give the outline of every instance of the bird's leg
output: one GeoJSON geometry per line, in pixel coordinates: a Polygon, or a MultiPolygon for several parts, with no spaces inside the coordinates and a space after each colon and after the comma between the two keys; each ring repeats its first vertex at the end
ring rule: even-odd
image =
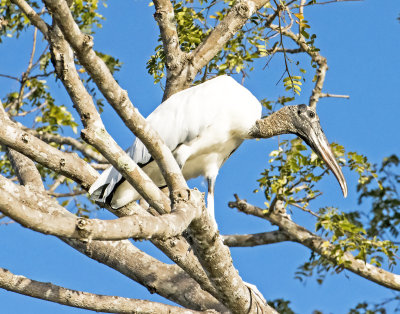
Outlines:
{"type": "Polygon", "coordinates": [[[216,177],[208,177],[207,180],[208,185],[207,202],[207,210],[210,217],[214,222],[216,226],[217,224],[215,219],[214,206],[214,193],[216,177]]]}

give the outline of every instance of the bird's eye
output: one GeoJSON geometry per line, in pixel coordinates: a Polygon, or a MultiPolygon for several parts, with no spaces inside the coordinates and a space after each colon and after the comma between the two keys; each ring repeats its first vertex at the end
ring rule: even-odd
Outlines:
{"type": "Polygon", "coordinates": [[[315,113],[313,112],[309,112],[309,116],[310,118],[314,118],[315,117],[315,113]]]}
{"type": "Polygon", "coordinates": [[[299,110],[297,112],[299,116],[301,113],[301,111],[299,110]]]}

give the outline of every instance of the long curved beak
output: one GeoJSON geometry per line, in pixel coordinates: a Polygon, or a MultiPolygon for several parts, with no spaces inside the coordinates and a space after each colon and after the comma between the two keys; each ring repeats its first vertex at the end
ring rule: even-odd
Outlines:
{"type": "Polygon", "coordinates": [[[312,129],[305,140],[310,147],[322,158],[329,168],[333,173],[337,179],[341,187],[344,197],[347,197],[347,186],[346,181],[340,167],[337,162],[331,149],[328,141],[325,135],[319,127],[320,132],[316,132],[312,129]]]}

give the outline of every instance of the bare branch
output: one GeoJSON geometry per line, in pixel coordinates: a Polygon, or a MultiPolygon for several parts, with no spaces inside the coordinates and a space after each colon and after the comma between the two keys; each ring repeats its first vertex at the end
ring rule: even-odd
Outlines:
{"type": "Polygon", "coordinates": [[[226,313],[227,309],[220,303],[205,291],[186,273],[176,265],[169,265],[161,262],[136,248],[132,243],[127,240],[115,242],[111,241],[94,241],[86,242],[70,239],[61,239],[66,243],[89,257],[114,269],[144,286],[152,293],[156,293],[168,299],[181,305],[195,310],[214,309],[220,312],[226,313]]]}
{"type": "Polygon", "coordinates": [[[279,230],[277,231],[266,232],[253,234],[231,235],[223,235],[221,236],[223,240],[224,244],[230,247],[252,247],[262,245],[277,243],[288,241],[291,241],[291,238],[284,232],[279,230]]]}
{"type": "Polygon", "coordinates": [[[324,5],[333,3],[348,2],[361,2],[365,0],[332,0],[330,1],[318,2],[306,4],[304,6],[320,5],[324,5]]]}
{"type": "Polygon", "coordinates": [[[275,313],[277,312],[266,304],[261,304],[257,302],[257,298],[252,290],[248,288],[239,275],[236,269],[234,268],[228,247],[224,245],[215,225],[208,221],[211,218],[207,215],[203,215],[201,218],[193,220],[189,231],[194,240],[192,246],[203,267],[206,271],[211,281],[219,293],[219,299],[234,313],[251,313],[260,311],[262,313],[275,313]]]}
{"type": "Polygon", "coordinates": [[[39,191],[43,192],[44,188],[40,173],[38,171],[33,161],[22,154],[12,149],[7,148],[7,154],[17,175],[19,182],[24,185],[35,191],[39,191]]]}
{"type": "Polygon", "coordinates": [[[0,268],[0,287],[4,289],[37,298],[61,304],[100,312],[113,313],[135,313],[139,314],[150,313],[201,313],[199,312],[181,308],[156,302],[112,296],[94,294],[65,288],[51,283],[36,281],[20,275],[16,275],[4,268],[0,268]]]}
{"type": "MultiPolygon", "coordinates": [[[[236,196],[237,198],[235,202],[230,202],[229,207],[238,209],[239,211],[265,219],[276,225],[290,236],[292,240],[305,246],[329,260],[335,263],[335,259],[331,254],[334,250],[333,245],[327,243],[327,241],[309,231],[303,227],[297,224],[283,215],[279,214],[279,207],[284,206],[280,200],[273,203],[267,213],[263,210],[250,204],[243,200],[241,200],[236,196]]],[[[355,258],[352,254],[346,252],[343,257],[345,261],[341,266],[350,271],[356,274],[380,285],[391,289],[400,291],[400,275],[394,274],[355,258]]]]}
{"type": "Polygon", "coordinates": [[[61,237],[67,237],[80,239],[115,240],[125,239],[133,237],[137,239],[166,238],[180,234],[185,230],[192,220],[200,215],[203,208],[202,204],[203,196],[198,190],[190,190],[189,202],[183,201],[176,203],[176,210],[172,213],[157,217],[149,216],[128,216],[112,220],[102,220],[81,218],[71,214],[62,207],[52,200],[38,193],[34,193],[22,186],[19,186],[0,175],[0,211],[17,222],[26,227],[42,233],[55,235],[61,237]],[[47,210],[53,213],[47,215],[47,210]]]}
{"type": "Polygon", "coordinates": [[[180,48],[179,40],[175,23],[174,9],[172,3],[168,0],[155,0],[154,3],[156,11],[154,17],[158,23],[162,40],[164,50],[166,57],[167,81],[165,92],[162,100],[166,100],[171,94],[173,87],[169,84],[174,81],[171,77],[174,76],[176,77],[180,75],[183,68],[188,59],[186,54],[180,48]]]}
{"type": "Polygon", "coordinates": [[[85,156],[94,160],[100,163],[107,163],[107,160],[103,156],[92,149],[86,144],[81,142],[77,139],[70,137],[61,136],[58,134],[44,133],[40,133],[34,130],[27,128],[25,130],[30,133],[34,135],[40,139],[48,143],[56,143],[60,145],[69,145],[78,150],[85,156]]]}
{"type": "Polygon", "coordinates": [[[84,190],[78,190],[76,191],[75,191],[67,193],[59,193],[53,192],[47,193],[51,196],[58,198],[68,197],[72,197],[85,194],[88,192],[84,190]]]}
{"type": "MultiPolygon", "coordinates": [[[[21,112],[16,114],[15,116],[22,117],[37,111],[41,109],[47,105],[47,101],[44,101],[42,104],[28,111],[21,112]]],[[[21,100],[26,97],[25,96],[24,94],[21,99],[21,100]]]]}
{"type": "MultiPolygon", "coordinates": [[[[218,298],[219,294],[209,279],[198,259],[194,254],[192,249],[188,242],[192,242],[192,240],[187,241],[183,236],[177,236],[166,239],[152,239],[151,242],[188,274],[202,287],[202,289],[208,292],[215,297],[218,298]]],[[[151,216],[152,215],[136,203],[131,203],[116,211],[108,209],[119,217],[123,217],[129,215],[151,216]]]]}
{"type": "Polygon", "coordinates": [[[18,81],[19,83],[20,81],[20,79],[16,77],[4,74],[0,74],[0,77],[8,78],[14,80],[18,81]]]}
{"type": "Polygon", "coordinates": [[[106,131],[92,98],[85,88],[76,70],[73,53],[56,24],[49,32],[49,40],[51,44],[51,51],[53,55],[53,63],[58,75],[70,96],[81,118],[82,122],[86,129],[82,130],[82,137],[88,142],[98,149],[120,172],[153,207],[161,211],[168,211],[170,207],[170,201],[168,197],[162,193],[159,189],[143,171],[113,139],[106,131]]]}
{"type": "Polygon", "coordinates": [[[58,150],[26,132],[22,131],[14,122],[10,121],[1,104],[0,106],[0,125],[2,126],[0,129],[0,143],[13,149],[21,153],[46,167],[51,169],[56,172],[62,174],[80,184],[86,189],[93,183],[98,176],[98,172],[75,154],[65,153],[58,150]]]}
{"type": "Polygon", "coordinates": [[[57,188],[59,185],[63,183],[66,178],[65,176],[61,175],[60,174],[49,188],[47,192],[49,193],[53,193],[57,188]]]}
{"type": "MultiPolygon", "coordinates": [[[[51,11],[54,19],[61,29],[66,39],[74,50],[80,62],[85,68],[99,89],[107,100],[116,111],[130,130],[142,141],[159,166],[167,184],[171,192],[178,189],[187,188],[186,183],[176,162],[171,152],[156,132],[150,128],[143,117],[133,105],[128,96],[127,91],[123,90],[118,84],[103,61],[98,57],[93,49],[93,42],[91,37],[82,33],[75,22],[65,1],[61,0],[43,0],[51,11]]],[[[98,125],[96,132],[100,131],[98,125]]]]}
{"type": "Polygon", "coordinates": [[[349,99],[351,97],[348,95],[341,95],[335,94],[325,93],[321,93],[320,96],[320,98],[326,97],[341,98],[349,99]]]}

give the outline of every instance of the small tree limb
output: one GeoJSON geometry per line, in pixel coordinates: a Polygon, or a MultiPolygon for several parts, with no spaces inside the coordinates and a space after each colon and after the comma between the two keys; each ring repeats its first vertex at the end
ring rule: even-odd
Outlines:
{"type": "Polygon", "coordinates": [[[252,234],[228,235],[221,235],[224,244],[230,247],[252,247],[256,246],[263,245],[278,243],[282,242],[291,241],[291,238],[284,232],[279,230],[275,231],[267,232],[252,234]]]}
{"type": "Polygon", "coordinates": [[[0,268],[0,288],[37,298],[69,306],[86,309],[98,312],[115,313],[135,313],[139,314],[152,313],[179,313],[183,314],[196,313],[200,312],[160,303],[156,302],[112,296],[94,294],[65,288],[51,283],[36,281],[20,275],[16,275],[4,268],[0,268]]]}

